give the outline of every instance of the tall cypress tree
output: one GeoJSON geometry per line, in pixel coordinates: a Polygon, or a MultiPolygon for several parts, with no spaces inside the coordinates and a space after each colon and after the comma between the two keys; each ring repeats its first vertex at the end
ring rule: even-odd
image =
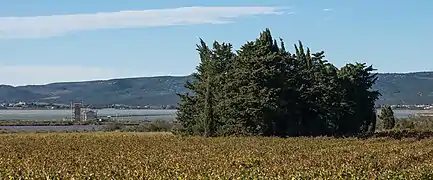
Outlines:
{"type": "Polygon", "coordinates": [[[185,84],[193,93],[180,95],[181,100],[179,104],[178,119],[182,123],[185,133],[208,136],[237,135],[292,136],[345,135],[353,135],[369,131],[374,132],[376,119],[374,105],[380,93],[370,89],[377,79],[376,74],[371,73],[374,69],[364,64],[349,64],[340,69],[337,68],[324,59],[324,52],[311,53],[309,48],[304,49],[304,45],[300,41],[295,47],[295,54],[290,54],[285,48],[284,43],[280,38],[280,47],[272,36],[270,30],[266,28],[255,41],[245,43],[236,53],[232,52],[232,44],[214,42],[212,51],[202,40],[197,49],[200,55],[201,61],[197,68],[197,72],[193,74],[195,81],[185,84]]]}
{"type": "Polygon", "coordinates": [[[231,81],[227,84],[228,96],[230,101],[227,102],[231,108],[229,116],[235,127],[242,127],[241,133],[253,135],[263,135],[268,136],[273,135],[273,130],[275,119],[277,119],[279,110],[278,102],[282,84],[281,78],[282,68],[281,64],[283,60],[281,52],[268,29],[261,33],[259,38],[252,42],[248,42],[240,48],[233,64],[233,69],[229,72],[231,81]]]}
{"type": "Polygon", "coordinates": [[[208,76],[206,83],[206,90],[204,108],[204,117],[203,122],[204,120],[204,135],[205,137],[214,136],[215,134],[215,124],[213,107],[214,101],[213,101],[211,85],[211,76],[208,76]]]}
{"type": "Polygon", "coordinates": [[[206,86],[207,74],[209,74],[211,61],[212,52],[206,44],[201,38],[200,40],[200,45],[197,45],[197,50],[200,56],[200,64],[196,68],[197,72],[192,74],[193,78],[193,82],[186,82],[185,87],[191,91],[191,93],[179,94],[180,98],[177,114],[177,119],[182,125],[183,129],[180,131],[186,134],[202,135],[205,129],[203,121],[203,111],[202,111],[206,94],[206,86]]]}
{"type": "Polygon", "coordinates": [[[185,94],[179,95],[181,99],[177,113],[178,119],[181,123],[183,127],[182,131],[187,134],[191,134],[208,136],[212,136],[216,135],[218,126],[221,126],[221,121],[224,120],[222,114],[224,110],[218,108],[227,108],[222,104],[226,95],[222,92],[227,78],[227,72],[231,67],[231,62],[234,55],[231,44],[214,42],[213,45],[213,49],[210,49],[202,39],[200,39],[200,45],[197,45],[197,50],[200,56],[200,64],[196,67],[197,72],[193,73],[194,81],[185,83],[187,88],[192,91],[192,94],[185,94]]]}
{"type": "Polygon", "coordinates": [[[375,116],[375,112],[374,103],[378,98],[381,94],[379,92],[371,89],[373,85],[377,79],[377,75],[370,72],[375,70],[370,66],[366,66],[365,63],[358,63],[354,64],[348,64],[339,70],[339,76],[342,89],[341,88],[341,93],[343,96],[342,103],[345,107],[345,111],[342,118],[339,123],[339,132],[345,134],[352,134],[365,133],[368,131],[368,127],[372,125],[376,122],[375,116]]]}

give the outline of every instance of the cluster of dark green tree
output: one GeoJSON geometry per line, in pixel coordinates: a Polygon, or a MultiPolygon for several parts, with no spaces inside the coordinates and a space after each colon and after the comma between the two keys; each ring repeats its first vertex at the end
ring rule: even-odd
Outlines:
{"type": "Polygon", "coordinates": [[[265,29],[255,41],[247,42],[238,50],[234,52],[231,44],[214,42],[212,48],[208,47],[202,39],[197,48],[201,61],[197,68],[197,72],[193,74],[194,80],[186,83],[186,87],[191,90],[191,93],[179,94],[181,100],[179,104],[177,116],[178,120],[182,125],[181,133],[189,135],[217,136],[238,135],[284,136],[318,136],[323,135],[338,136],[355,135],[361,133],[374,132],[376,124],[376,115],[374,104],[380,93],[370,89],[377,79],[372,66],[367,66],[363,63],[349,64],[339,69],[324,59],[324,52],[311,53],[309,48],[304,48],[301,42],[295,46],[295,53],[288,53],[281,38],[279,42],[274,40],[269,29],[265,29]]]}

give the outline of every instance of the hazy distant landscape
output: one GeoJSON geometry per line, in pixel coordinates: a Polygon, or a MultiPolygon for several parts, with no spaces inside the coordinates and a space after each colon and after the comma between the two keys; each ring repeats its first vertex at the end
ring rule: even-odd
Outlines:
{"type": "MultiPolygon", "coordinates": [[[[187,80],[192,80],[192,76],[182,76],[178,77],[166,76],[159,77],[152,77],[130,78],[95,81],[77,82],[53,83],[45,85],[37,85],[19,86],[15,87],[7,85],[0,85],[0,103],[24,101],[27,102],[40,102],[70,104],[71,101],[82,101],[86,104],[97,105],[119,104],[156,106],[177,105],[179,99],[176,93],[184,93],[189,91],[183,86],[187,80]]],[[[414,73],[378,73],[378,79],[372,87],[378,90],[382,94],[376,104],[431,104],[433,101],[433,72],[416,72],[414,73]]]]}
{"type": "Polygon", "coordinates": [[[176,77],[164,76],[162,77],[154,77],[132,78],[79,82],[55,83],[44,85],[32,85],[15,87],[6,85],[0,85],[0,103],[6,103],[23,101],[26,102],[39,102],[69,104],[73,101],[78,102],[82,101],[86,104],[90,104],[94,106],[105,106],[113,104],[139,105],[144,106],[157,106],[176,105],[179,99],[175,93],[186,93],[185,82],[191,78],[187,76],[181,77],[176,77]]]}
{"type": "MultiPolygon", "coordinates": [[[[38,85],[20,86],[16,87],[4,85],[0,85],[0,102],[16,102],[20,101],[31,102],[38,101],[42,102],[67,104],[73,101],[83,101],[87,104],[96,105],[116,104],[157,106],[177,105],[179,99],[176,94],[188,92],[184,85],[187,80],[192,80],[191,76],[176,77],[164,76],[162,77],[153,77],[131,78],[81,82],[54,83],[45,85],[38,85]]],[[[433,100],[432,92],[433,86],[433,72],[419,72],[417,73],[393,73],[378,74],[378,79],[373,88],[379,90],[382,95],[376,104],[430,104],[433,100]]],[[[70,109],[63,109],[61,110],[0,110],[0,120],[59,120],[71,117],[72,113],[70,109]]],[[[141,120],[166,119],[170,120],[174,119],[176,110],[150,110],[146,109],[134,110],[104,109],[100,109],[97,114],[101,116],[132,115],[147,115],[146,118],[143,116],[127,117],[117,118],[120,120],[141,120]]],[[[420,112],[424,113],[430,111],[408,110],[395,110],[396,117],[403,118],[420,112]]]]}

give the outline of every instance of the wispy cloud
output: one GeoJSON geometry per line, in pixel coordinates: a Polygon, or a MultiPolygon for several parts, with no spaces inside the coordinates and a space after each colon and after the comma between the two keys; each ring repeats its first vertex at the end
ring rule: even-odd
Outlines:
{"type": "Polygon", "coordinates": [[[279,15],[284,13],[282,8],[263,6],[199,6],[195,7],[185,7],[169,9],[159,9],[135,11],[102,12],[91,14],[81,14],[59,15],[43,16],[21,17],[0,17],[0,38],[39,38],[63,35],[71,32],[102,29],[137,28],[182,25],[205,24],[215,24],[230,23],[241,17],[256,15],[279,15]]]}
{"type": "Polygon", "coordinates": [[[334,10],[330,8],[329,8],[324,8],[323,11],[328,12],[330,12],[334,10]]]}

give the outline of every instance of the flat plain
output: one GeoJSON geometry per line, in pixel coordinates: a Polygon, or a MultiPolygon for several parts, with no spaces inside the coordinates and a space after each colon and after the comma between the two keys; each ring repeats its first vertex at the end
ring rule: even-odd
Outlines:
{"type": "MultiPolygon", "coordinates": [[[[60,110],[0,110],[0,120],[55,120],[70,119],[72,115],[72,110],[68,109],[64,109],[60,110]]],[[[109,116],[116,117],[116,115],[120,116],[125,115],[139,115],[141,116],[129,117],[120,117],[115,119],[126,120],[143,120],[145,115],[147,119],[153,120],[151,119],[173,119],[175,116],[176,110],[162,110],[140,109],[123,110],[119,109],[100,109],[95,111],[97,111],[99,116],[109,116]]]]}
{"type": "Polygon", "coordinates": [[[185,137],[175,136],[168,133],[144,133],[94,132],[92,133],[57,133],[35,134],[6,134],[0,135],[0,179],[18,178],[51,179],[167,179],[269,179],[427,179],[433,178],[433,139],[425,139],[421,140],[409,139],[398,140],[390,139],[376,139],[360,140],[352,138],[344,139],[324,138],[285,138],[263,137],[221,137],[217,138],[185,137]]]}
{"type": "MultiPolygon", "coordinates": [[[[72,115],[72,110],[68,109],[61,110],[0,110],[0,120],[55,120],[70,119],[72,115]]],[[[171,120],[175,118],[176,114],[176,110],[161,110],[141,109],[131,110],[109,109],[99,109],[101,110],[96,110],[100,116],[109,116],[116,117],[116,115],[122,116],[123,115],[144,115],[145,116],[126,117],[121,117],[116,119],[125,120],[143,120],[146,115],[148,120],[159,119],[164,119],[171,120]]],[[[395,116],[399,118],[404,118],[417,113],[433,113],[433,110],[395,110],[395,116]]],[[[377,111],[380,112],[380,110],[377,111]]]]}

